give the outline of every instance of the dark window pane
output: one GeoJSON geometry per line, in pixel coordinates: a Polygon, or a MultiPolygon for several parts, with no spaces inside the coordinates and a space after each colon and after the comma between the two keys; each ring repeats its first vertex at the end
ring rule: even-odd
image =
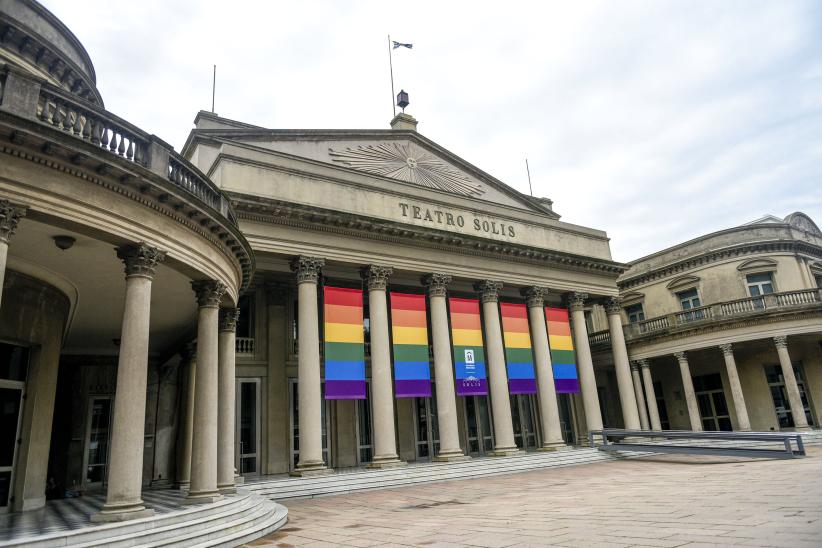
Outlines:
{"type": "Polygon", "coordinates": [[[17,388],[0,388],[0,466],[12,466],[15,452],[20,410],[21,389],[17,388]]]}
{"type": "Polygon", "coordinates": [[[24,382],[26,379],[29,354],[28,348],[8,344],[0,343],[0,379],[5,379],[24,382]]]}

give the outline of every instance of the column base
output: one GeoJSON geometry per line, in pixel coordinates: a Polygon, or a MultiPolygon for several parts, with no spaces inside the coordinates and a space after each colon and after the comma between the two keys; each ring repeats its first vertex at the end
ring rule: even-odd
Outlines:
{"type": "Polygon", "coordinates": [[[189,490],[190,486],[190,481],[180,481],[175,483],[175,488],[179,489],[177,490],[185,491],[189,490]]]}
{"type": "Polygon", "coordinates": [[[326,467],[324,461],[319,461],[315,462],[300,463],[295,470],[289,472],[289,475],[296,477],[308,477],[325,475],[333,473],[333,469],[326,467]]]}
{"type": "Polygon", "coordinates": [[[539,452],[553,452],[560,451],[569,450],[572,448],[563,442],[547,442],[549,443],[544,443],[536,450],[539,452]]]}
{"type": "Polygon", "coordinates": [[[244,476],[236,475],[234,477],[234,485],[243,485],[244,483],[244,476]]]}
{"type": "Polygon", "coordinates": [[[120,504],[105,504],[99,512],[90,516],[91,523],[104,523],[119,522],[150,517],[154,515],[154,510],[145,508],[141,499],[139,502],[120,504]]]}
{"type": "Polygon", "coordinates": [[[793,427],[792,431],[799,432],[809,432],[813,430],[812,426],[807,425],[805,426],[797,427],[793,427]]]}
{"type": "Polygon", "coordinates": [[[377,456],[371,463],[366,464],[366,468],[372,469],[393,468],[407,466],[407,462],[401,460],[396,456],[381,457],[377,456]]]}
{"type": "Polygon", "coordinates": [[[515,456],[524,454],[524,452],[515,446],[510,447],[497,447],[492,451],[485,454],[493,457],[500,457],[515,456]]]}
{"type": "Polygon", "coordinates": [[[221,485],[219,483],[217,487],[220,494],[224,495],[235,494],[236,492],[236,487],[234,483],[230,484],[221,485]]]}
{"type": "Polygon", "coordinates": [[[182,501],[182,504],[189,505],[204,504],[208,504],[220,501],[223,497],[218,490],[211,491],[189,492],[188,496],[182,501]]]}
{"type": "Polygon", "coordinates": [[[456,462],[472,460],[470,456],[464,454],[460,451],[454,451],[442,452],[438,454],[432,458],[432,462],[456,462]]]}

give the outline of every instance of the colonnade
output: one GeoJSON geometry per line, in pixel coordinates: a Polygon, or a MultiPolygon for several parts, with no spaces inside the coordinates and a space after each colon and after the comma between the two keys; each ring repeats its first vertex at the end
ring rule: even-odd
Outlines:
{"type": "MultiPolygon", "coordinates": [[[[290,262],[298,287],[298,336],[300,343],[298,358],[298,390],[300,449],[295,475],[314,475],[328,472],[322,456],[321,431],[321,388],[320,331],[317,296],[318,284],[324,263],[323,258],[300,256],[290,262]]],[[[368,292],[371,348],[371,384],[375,467],[400,465],[394,425],[395,408],[391,368],[389,329],[386,294],[393,268],[382,265],[370,265],[360,271],[368,292]]],[[[421,278],[429,299],[440,449],[434,460],[466,459],[459,440],[450,330],[446,302],[448,285],[452,282],[451,275],[432,273],[421,278]]],[[[473,286],[481,301],[487,372],[495,443],[492,455],[508,455],[520,451],[515,445],[499,307],[499,295],[503,283],[493,280],[480,280],[473,286]]],[[[542,443],[541,450],[554,450],[564,447],[551,362],[544,311],[545,288],[527,287],[520,292],[526,297],[532,346],[534,352],[542,443]]],[[[568,295],[585,416],[589,430],[602,429],[602,420],[583,309],[587,295],[579,292],[568,295]]],[[[626,402],[633,402],[632,417],[639,417],[624,340],[622,346],[615,351],[628,379],[626,402]]],[[[622,340],[622,323],[612,322],[612,337],[622,340]]]]}
{"type": "MultiPolygon", "coordinates": [[[[653,430],[661,430],[661,426],[654,388],[648,359],[640,359],[633,362],[634,387],[640,412],[640,420],[644,430],[646,423],[653,430]]],[[[789,402],[795,430],[806,430],[810,428],[805,413],[800,392],[788,350],[787,335],[778,335],[772,339],[779,358],[780,368],[789,402]]],[[[752,430],[734,354],[733,344],[725,343],[717,346],[722,353],[736,420],[736,430],[745,432],[752,430]]],[[[681,351],[673,354],[678,363],[689,420],[690,430],[697,432],[703,430],[699,406],[693,384],[687,352],[681,351]]]]}

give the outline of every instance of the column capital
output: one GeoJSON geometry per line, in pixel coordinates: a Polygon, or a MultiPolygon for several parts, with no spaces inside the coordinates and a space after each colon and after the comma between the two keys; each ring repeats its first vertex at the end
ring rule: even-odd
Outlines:
{"type": "Polygon", "coordinates": [[[128,244],[116,248],[117,257],[123,261],[125,265],[125,273],[127,278],[135,276],[144,277],[151,279],[155,276],[156,266],[165,259],[166,253],[143,243],[138,244],[128,244]]]}
{"type": "Polygon", "coordinates": [[[325,261],[323,258],[304,256],[293,257],[290,264],[291,269],[296,275],[298,284],[303,283],[317,283],[321,270],[325,265],[325,261]]]}
{"type": "Polygon", "coordinates": [[[432,273],[422,277],[421,282],[426,288],[429,297],[445,297],[447,293],[447,287],[453,280],[452,276],[440,273],[432,273]]]}
{"type": "Polygon", "coordinates": [[[642,369],[649,369],[650,367],[650,361],[647,359],[640,359],[635,361],[642,369]]]}
{"type": "Polygon", "coordinates": [[[0,242],[8,244],[11,237],[14,233],[17,227],[20,218],[25,216],[26,210],[24,207],[15,205],[5,199],[0,199],[0,242]]]}
{"type": "Polygon", "coordinates": [[[362,279],[366,282],[368,290],[385,290],[387,287],[388,279],[393,273],[393,268],[381,265],[370,265],[361,269],[360,272],[362,279]]]}
{"type": "Polygon", "coordinates": [[[673,354],[679,363],[687,363],[687,357],[686,352],[682,351],[684,352],[676,352],[673,354]]]}
{"type": "Polygon", "coordinates": [[[503,286],[502,282],[490,280],[484,280],[474,283],[474,289],[480,294],[482,303],[493,302],[498,302],[499,298],[499,292],[503,286]]]}
{"type": "Polygon", "coordinates": [[[630,362],[630,366],[632,371],[636,371],[638,372],[640,370],[641,366],[640,362],[636,360],[630,362]]]}
{"type": "Polygon", "coordinates": [[[787,348],[787,336],[785,335],[781,335],[773,337],[774,343],[777,349],[783,348],[787,348]]]}
{"type": "Polygon", "coordinates": [[[236,328],[240,310],[239,308],[221,308],[219,312],[219,331],[236,332],[236,328]]]}
{"type": "Polygon", "coordinates": [[[718,345],[719,348],[722,352],[724,356],[729,356],[733,357],[733,346],[730,342],[726,344],[722,344],[718,345]]]}
{"type": "Polygon", "coordinates": [[[619,297],[612,296],[607,298],[603,303],[605,310],[608,315],[616,315],[620,314],[622,310],[621,301],[619,297]]]}
{"type": "Polygon", "coordinates": [[[570,293],[566,294],[566,298],[568,306],[571,311],[579,311],[584,309],[585,302],[588,298],[588,294],[583,292],[575,291],[570,293]]]}
{"type": "Polygon", "coordinates": [[[527,307],[531,308],[535,307],[540,308],[544,307],[544,300],[547,290],[544,288],[536,286],[532,286],[530,287],[522,288],[520,292],[526,299],[527,307]]]}
{"type": "Polygon", "coordinates": [[[214,308],[219,307],[221,299],[227,288],[224,284],[215,280],[200,280],[191,282],[192,289],[194,290],[199,307],[203,308],[210,307],[214,308]]]}

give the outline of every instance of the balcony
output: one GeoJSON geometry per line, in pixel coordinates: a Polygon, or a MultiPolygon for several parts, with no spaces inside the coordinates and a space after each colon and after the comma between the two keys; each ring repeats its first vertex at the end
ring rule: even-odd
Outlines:
{"type": "MultiPolygon", "coordinates": [[[[722,302],[660,316],[623,326],[626,341],[632,341],[660,334],[678,331],[682,331],[715,323],[755,317],[780,312],[791,312],[822,304],[822,288],[777,293],[722,302]]],[[[589,341],[592,346],[610,344],[610,333],[606,330],[589,334],[589,341]]]]}

